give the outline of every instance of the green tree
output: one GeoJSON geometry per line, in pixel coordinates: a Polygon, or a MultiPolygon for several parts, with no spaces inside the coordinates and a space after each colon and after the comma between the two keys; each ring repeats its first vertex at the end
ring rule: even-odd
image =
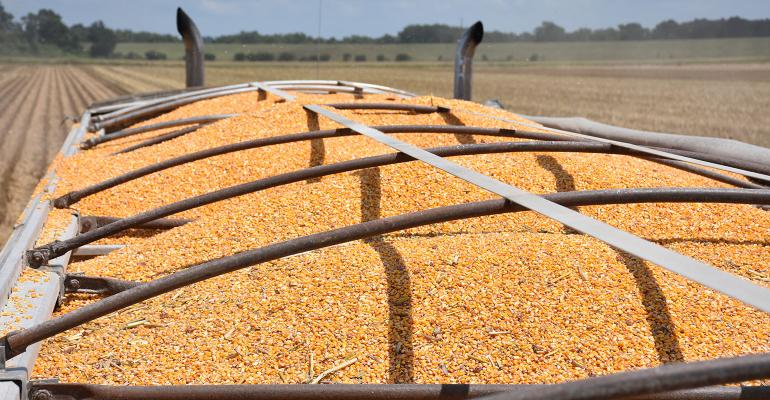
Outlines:
{"type": "Polygon", "coordinates": [[[548,21],[543,21],[540,26],[536,28],[534,33],[535,41],[542,42],[562,41],[566,39],[566,33],[564,28],[552,22],[548,21]]]}
{"type": "Polygon", "coordinates": [[[678,34],[679,24],[675,21],[670,19],[659,23],[656,25],[652,32],[652,37],[659,39],[674,39],[679,37],[678,34]]]}
{"type": "Polygon", "coordinates": [[[110,29],[106,27],[102,21],[96,21],[88,29],[88,39],[92,44],[89,52],[91,57],[98,58],[103,58],[110,57],[113,53],[117,43],[117,39],[115,33],[110,29]]]}
{"type": "Polygon", "coordinates": [[[18,25],[14,21],[14,16],[10,13],[5,11],[5,10],[1,2],[0,4],[0,33],[13,33],[18,29],[18,25]]]}
{"type": "Polygon", "coordinates": [[[643,40],[648,36],[649,32],[646,28],[642,27],[639,23],[629,23],[627,24],[622,24],[618,25],[618,32],[620,40],[643,40]]]}
{"type": "Polygon", "coordinates": [[[40,9],[36,14],[30,13],[26,16],[22,18],[24,29],[24,34],[30,43],[51,44],[67,52],[78,52],[82,50],[77,39],[63,22],[60,16],[52,10],[48,9],[40,9]]]}

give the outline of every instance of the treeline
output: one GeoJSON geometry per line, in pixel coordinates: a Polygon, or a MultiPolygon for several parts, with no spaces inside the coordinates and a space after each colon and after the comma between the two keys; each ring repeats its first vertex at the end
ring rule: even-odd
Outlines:
{"type": "MultiPolygon", "coordinates": [[[[531,32],[511,33],[496,31],[485,31],[484,41],[490,43],[521,42],[595,41],[626,40],[695,39],[753,37],[770,37],[770,19],[749,20],[738,17],[717,20],[699,19],[680,23],[673,20],[666,20],[651,28],[645,27],[638,23],[621,24],[616,27],[596,29],[582,28],[569,32],[564,28],[552,22],[545,21],[531,32]]],[[[410,43],[452,43],[458,40],[464,31],[464,28],[442,24],[420,24],[407,26],[395,35],[386,34],[380,37],[373,37],[358,35],[349,36],[341,39],[331,38],[321,39],[321,42],[330,44],[341,43],[387,44],[410,43]]],[[[205,38],[208,43],[270,44],[274,43],[291,44],[303,44],[316,43],[318,39],[303,33],[279,34],[261,34],[255,31],[205,38]]]]}
{"type": "MultiPolygon", "coordinates": [[[[177,35],[161,34],[108,28],[100,20],[88,26],[81,24],[67,26],[56,12],[46,8],[22,17],[18,21],[0,4],[0,53],[48,54],[53,51],[79,55],[86,54],[92,57],[117,57],[159,59],[159,54],[141,55],[137,54],[121,55],[114,53],[117,43],[125,42],[163,43],[181,41],[177,35]]],[[[498,31],[487,31],[483,40],[488,43],[515,42],[535,42],[688,39],[753,37],[770,37],[770,19],[749,20],[738,17],[716,20],[698,19],[680,23],[673,20],[664,21],[651,28],[644,27],[638,23],[621,24],[616,27],[597,29],[582,28],[569,32],[555,23],[546,21],[531,32],[509,33],[498,31]]],[[[403,44],[408,43],[453,43],[463,34],[464,28],[442,24],[407,25],[395,35],[388,34],[378,37],[355,35],[340,39],[332,38],[320,39],[325,43],[403,44]]],[[[302,33],[274,34],[261,34],[255,31],[204,38],[209,43],[268,44],[274,43],[289,44],[301,44],[316,43],[318,39],[302,33]]],[[[265,58],[279,59],[291,57],[287,55],[250,53],[237,56],[244,61],[266,61],[265,58]]]]}
{"type": "MultiPolygon", "coordinates": [[[[239,52],[234,54],[233,60],[241,62],[245,61],[260,62],[265,62],[278,61],[285,62],[290,61],[313,62],[317,61],[322,62],[327,62],[332,60],[332,55],[325,53],[318,55],[309,55],[298,57],[295,53],[289,52],[272,53],[263,51],[249,53],[239,52]]],[[[364,54],[358,54],[354,55],[350,53],[343,53],[339,61],[348,62],[352,61],[357,62],[366,62],[368,57],[364,54]]],[[[412,61],[412,56],[405,53],[397,53],[393,60],[397,62],[412,61]]],[[[390,59],[383,54],[378,54],[375,59],[378,62],[390,61],[390,59]]]]}
{"type": "Polygon", "coordinates": [[[156,52],[149,52],[142,55],[132,53],[125,55],[113,53],[118,42],[168,43],[182,40],[177,35],[159,34],[150,32],[125,30],[120,29],[114,30],[106,27],[102,21],[97,21],[88,26],[82,24],[66,25],[59,14],[49,9],[41,9],[35,13],[29,13],[18,20],[0,4],[0,53],[27,54],[49,54],[57,52],[78,55],[86,54],[92,57],[116,57],[158,59],[162,59],[166,56],[156,52]]]}

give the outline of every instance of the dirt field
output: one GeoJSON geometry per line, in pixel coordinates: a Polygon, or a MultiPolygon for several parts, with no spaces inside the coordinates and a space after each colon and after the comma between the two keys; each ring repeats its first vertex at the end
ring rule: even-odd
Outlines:
{"type": "MultiPolygon", "coordinates": [[[[489,65],[477,63],[474,79],[474,100],[498,99],[509,109],[526,115],[583,116],[602,122],[639,129],[708,136],[728,137],[770,147],[770,63],[657,65],[595,65],[591,66],[489,65]]],[[[407,90],[420,94],[433,94],[446,97],[452,96],[452,63],[374,64],[321,64],[319,70],[312,63],[216,63],[207,67],[207,83],[213,85],[235,83],[253,80],[290,79],[341,79],[377,83],[407,90]]],[[[97,72],[131,91],[149,90],[153,85],[162,88],[178,87],[183,84],[183,74],[179,64],[95,67],[97,72]]]]}
{"type": "MultiPolygon", "coordinates": [[[[499,99],[510,110],[529,115],[583,116],[602,122],[639,129],[732,138],[770,147],[770,64],[726,64],[577,66],[513,65],[487,65],[479,63],[475,71],[474,100],[481,101],[492,98],[499,99]]],[[[182,87],[184,79],[183,63],[176,62],[105,65],[52,66],[0,65],[0,132],[4,141],[0,151],[0,243],[3,242],[37,182],[66,135],[68,125],[62,123],[65,116],[78,114],[87,103],[119,94],[141,92],[182,87]]],[[[207,65],[207,85],[216,85],[254,80],[289,79],[343,79],[383,84],[423,94],[452,95],[452,63],[366,63],[360,64],[324,63],[317,69],[313,63],[234,63],[216,62],[207,65]]]]}
{"type": "Polygon", "coordinates": [[[87,69],[69,66],[44,66],[0,65],[0,135],[3,141],[0,147],[0,243],[4,241],[21,211],[27,202],[31,191],[47,169],[47,165],[59,149],[68,131],[70,124],[64,121],[67,116],[76,116],[91,101],[115,96],[117,91],[89,78],[87,69]]]}

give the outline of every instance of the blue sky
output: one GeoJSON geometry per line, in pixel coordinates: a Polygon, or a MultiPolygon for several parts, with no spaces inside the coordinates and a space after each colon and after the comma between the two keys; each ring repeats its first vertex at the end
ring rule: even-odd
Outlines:
{"type": "Polygon", "coordinates": [[[457,25],[482,20],[486,29],[517,32],[530,31],[544,20],[551,20],[571,30],[581,27],[600,28],[627,22],[639,22],[646,26],[651,26],[664,19],[671,18],[681,21],[696,18],[721,18],[735,15],[751,19],[770,18],[770,0],[485,0],[442,0],[420,1],[396,0],[0,0],[5,7],[17,17],[40,8],[50,8],[61,14],[67,24],[80,23],[89,24],[96,20],[103,20],[109,27],[169,33],[175,33],[174,19],[176,6],[181,6],[193,17],[203,34],[213,36],[247,30],[257,30],[262,33],[304,32],[315,36],[318,30],[319,2],[322,10],[321,35],[339,37],[355,34],[377,36],[387,33],[396,33],[405,25],[415,23],[444,23],[457,25]]]}

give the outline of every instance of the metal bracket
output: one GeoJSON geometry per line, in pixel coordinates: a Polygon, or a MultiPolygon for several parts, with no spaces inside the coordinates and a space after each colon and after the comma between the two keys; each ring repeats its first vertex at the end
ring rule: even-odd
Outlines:
{"type": "Polygon", "coordinates": [[[122,280],[113,278],[88,276],[81,274],[71,273],[64,276],[64,288],[66,293],[82,293],[106,295],[110,295],[115,294],[139,285],[141,282],[122,280]]]}

